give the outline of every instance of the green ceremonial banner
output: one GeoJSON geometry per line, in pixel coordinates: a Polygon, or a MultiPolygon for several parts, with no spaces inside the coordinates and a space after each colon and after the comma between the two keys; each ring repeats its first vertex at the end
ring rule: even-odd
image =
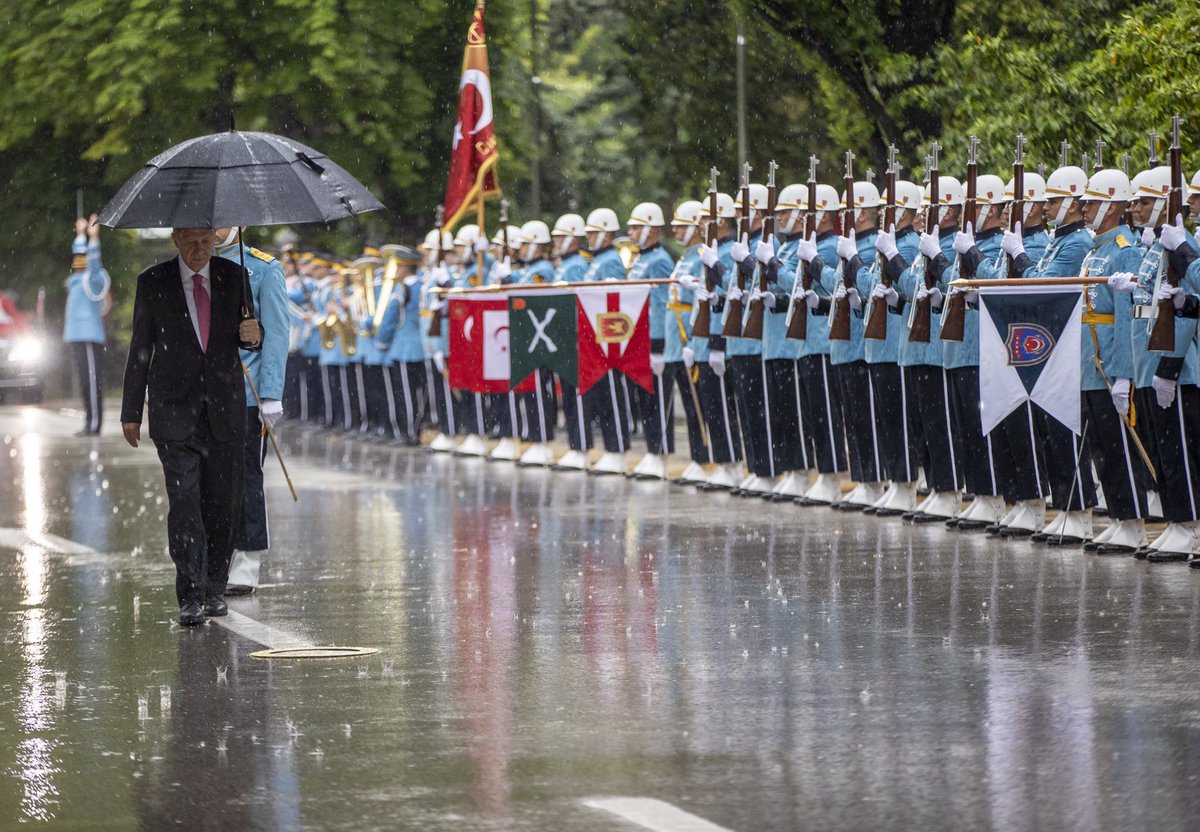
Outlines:
{"type": "Polygon", "coordinates": [[[509,296],[509,311],[510,389],[516,387],[537,369],[548,370],[558,375],[562,381],[573,386],[578,383],[577,310],[576,298],[573,292],[540,291],[526,295],[509,296]]]}

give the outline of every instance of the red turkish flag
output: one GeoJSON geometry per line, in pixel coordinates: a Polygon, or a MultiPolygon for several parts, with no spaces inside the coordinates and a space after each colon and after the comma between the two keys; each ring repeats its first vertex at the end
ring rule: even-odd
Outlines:
{"type": "Polygon", "coordinates": [[[479,393],[505,393],[509,391],[510,375],[508,310],[507,295],[491,296],[476,298],[456,298],[449,301],[448,310],[450,324],[449,337],[449,383],[452,388],[479,393]]]}
{"type": "Polygon", "coordinates": [[[500,193],[495,167],[499,156],[495,135],[490,80],[484,24],[484,3],[480,0],[476,6],[468,33],[460,84],[458,117],[454,130],[449,174],[444,201],[444,230],[451,230],[479,198],[486,199],[500,193]]]}
{"type": "Polygon", "coordinates": [[[600,282],[577,291],[579,370],[578,390],[585,393],[611,369],[622,372],[648,392],[653,392],[653,378],[650,365],[649,308],[649,287],[644,285],[613,287],[600,282]]]}

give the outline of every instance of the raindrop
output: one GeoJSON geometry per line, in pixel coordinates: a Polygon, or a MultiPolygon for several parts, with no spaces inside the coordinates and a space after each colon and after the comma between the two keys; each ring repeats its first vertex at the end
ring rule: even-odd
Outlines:
{"type": "Polygon", "coordinates": [[[218,683],[227,683],[228,665],[219,665],[217,668],[217,679],[218,683]]]}
{"type": "Polygon", "coordinates": [[[148,696],[144,694],[138,694],[138,720],[142,722],[149,720],[149,715],[148,696]]]}
{"type": "Polygon", "coordinates": [[[170,686],[165,684],[159,686],[160,700],[160,711],[164,714],[170,713],[172,702],[172,692],[170,686]]]}

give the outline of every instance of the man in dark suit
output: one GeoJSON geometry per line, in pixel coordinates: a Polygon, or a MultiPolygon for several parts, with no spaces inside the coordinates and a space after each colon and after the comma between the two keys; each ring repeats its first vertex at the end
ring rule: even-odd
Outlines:
{"type": "Polygon", "coordinates": [[[215,231],[185,227],[171,234],[180,256],[148,268],[138,278],[128,359],[125,373],[121,417],[124,436],[133,448],[139,445],[144,402],[149,399],[149,436],[155,443],[164,472],[169,503],[168,519],[169,551],[177,569],[176,588],[182,626],[202,624],[206,617],[228,614],[223,597],[242,501],[245,412],[243,380],[238,349],[261,349],[262,331],[254,317],[243,318],[243,301],[251,296],[245,271],[235,262],[212,256],[215,231]]]}

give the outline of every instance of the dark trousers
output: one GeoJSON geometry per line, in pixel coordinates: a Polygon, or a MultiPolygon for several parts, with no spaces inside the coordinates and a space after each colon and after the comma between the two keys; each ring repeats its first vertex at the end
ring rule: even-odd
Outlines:
{"type": "Polygon", "coordinates": [[[909,388],[909,377],[897,363],[877,363],[868,365],[872,384],[874,413],[873,417],[879,444],[882,450],[885,476],[893,481],[909,483],[917,480],[917,468],[916,445],[910,430],[910,413],[915,410],[915,391],[909,388]]]}
{"type": "Polygon", "coordinates": [[[103,412],[102,373],[101,363],[104,352],[104,343],[76,342],[73,346],[76,367],[85,414],[85,430],[95,434],[100,432],[103,412]]]}
{"type": "Polygon", "coordinates": [[[413,443],[418,442],[429,408],[425,361],[397,362],[392,364],[385,379],[389,400],[389,421],[395,437],[413,443]]]}
{"type": "Polygon", "coordinates": [[[587,452],[593,444],[591,403],[589,395],[579,395],[577,388],[562,381],[561,386],[565,426],[568,434],[568,443],[571,450],[587,452]]]}
{"type": "Polygon", "coordinates": [[[457,393],[450,388],[447,375],[434,368],[431,378],[434,400],[434,408],[437,414],[437,422],[439,430],[447,436],[453,436],[457,434],[460,428],[458,406],[456,399],[457,393]]]}
{"type": "Polygon", "coordinates": [[[847,469],[845,450],[843,415],[840,393],[827,353],[801,357],[797,362],[802,398],[801,411],[815,454],[815,466],[819,473],[837,473],[847,469]]]}
{"type": "Polygon", "coordinates": [[[957,429],[951,404],[953,399],[947,370],[939,366],[917,365],[904,368],[907,385],[916,401],[916,406],[909,409],[910,433],[917,441],[917,454],[925,471],[926,486],[940,492],[959,490],[962,484],[955,440],[957,429]]]}
{"type": "Polygon", "coordinates": [[[673,453],[675,448],[673,417],[673,402],[667,398],[666,367],[662,376],[652,374],[653,390],[647,391],[634,384],[634,391],[639,401],[639,409],[648,453],[658,455],[673,453]]]}
{"type": "Polygon", "coordinates": [[[727,380],[731,377],[737,408],[747,468],[751,474],[772,478],[775,474],[769,434],[766,393],[761,356],[754,355],[728,357],[729,370],[727,380]]]}
{"type": "Polygon", "coordinates": [[[244,464],[242,509],[233,548],[243,551],[261,551],[269,548],[269,530],[265,497],[263,468],[268,448],[268,438],[262,430],[258,407],[247,407],[246,430],[244,445],[244,464]]]}
{"type": "Polygon", "coordinates": [[[296,353],[290,353],[287,358],[285,369],[284,387],[282,403],[283,409],[283,418],[291,420],[301,419],[304,367],[304,358],[296,353]]]}
{"type": "Polygon", "coordinates": [[[386,366],[360,364],[365,400],[366,419],[361,430],[378,436],[395,438],[391,426],[388,394],[390,369],[386,366]]]}
{"type": "Polygon", "coordinates": [[[367,433],[371,426],[368,411],[368,402],[365,365],[360,361],[352,364],[350,370],[351,387],[354,392],[352,396],[355,417],[353,426],[361,433],[367,433]]]}
{"type": "Polygon", "coordinates": [[[233,546],[242,508],[244,442],[241,436],[226,442],[216,442],[208,427],[207,413],[202,409],[198,425],[189,438],[182,441],[156,442],[157,450],[163,468],[169,506],[167,519],[169,551],[176,568],[176,595],[180,605],[193,601],[201,603],[210,598],[220,598],[224,593],[233,546]]]}
{"type": "Polygon", "coordinates": [[[523,416],[524,430],[521,437],[526,441],[541,443],[553,441],[558,414],[558,406],[554,386],[553,374],[545,370],[537,370],[534,375],[535,392],[518,394],[518,404],[523,416]]]}
{"type": "Polygon", "coordinates": [[[323,423],[327,428],[338,430],[346,429],[347,422],[350,409],[350,395],[348,389],[348,377],[345,366],[333,365],[322,365],[321,371],[325,404],[324,410],[325,416],[323,423]]]}
{"type": "Polygon", "coordinates": [[[983,435],[979,403],[979,382],[978,367],[971,366],[946,370],[950,381],[950,402],[954,421],[955,453],[967,491],[977,496],[990,496],[1002,494],[1002,485],[996,475],[993,463],[992,442],[983,435]]]}
{"type": "MultiPolygon", "coordinates": [[[[706,430],[702,430],[702,415],[698,409],[699,391],[690,376],[691,371],[687,369],[683,361],[667,363],[661,380],[664,400],[667,405],[666,421],[670,430],[673,423],[674,386],[678,384],[683,404],[689,442],[690,459],[700,464],[706,464],[712,462],[710,449],[706,430]]],[[[671,435],[673,443],[673,429],[671,435]]]]}
{"type": "Polygon", "coordinates": [[[460,432],[467,434],[473,434],[483,436],[489,433],[490,419],[489,413],[490,405],[489,398],[491,394],[483,394],[466,391],[460,391],[460,405],[458,417],[460,432]]]}
{"type": "Polygon", "coordinates": [[[862,360],[834,366],[841,395],[851,476],[855,482],[878,482],[884,478],[882,449],[878,440],[875,424],[873,386],[868,365],[862,360]]]}
{"type": "Polygon", "coordinates": [[[600,429],[604,446],[606,452],[623,453],[628,450],[630,437],[629,404],[627,400],[623,376],[611,370],[596,383],[584,396],[590,398],[592,411],[600,429]]]}
{"type": "Polygon", "coordinates": [[[1154,457],[1157,477],[1157,490],[1162,501],[1163,518],[1169,522],[1192,522],[1200,518],[1200,466],[1197,459],[1195,434],[1200,426],[1200,389],[1193,385],[1178,385],[1173,405],[1165,409],[1158,406],[1152,388],[1141,388],[1136,391],[1139,400],[1138,423],[1150,427],[1151,441],[1157,452],[1154,457]]]}
{"type": "Polygon", "coordinates": [[[316,357],[303,357],[303,371],[300,378],[302,387],[301,410],[301,421],[307,423],[323,423],[326,405],[324,375],[316,357]]]}
{"type": "Polygon", "coordinates": [[[521,414],[516,393],[511,392],[502,394],[492,394],[487,396],[487,406],[491,416],[489,422],[491,435],[495,438],[507,438],[511,439],[520,436],[522,431],[521,414]]]}
{"type": "Polygon", "coordinates": [[[1075,511],[1094,507],[1097,503],[1096,487],[1093,476],[1090,443],[1039,408],[1035,407],[1035,421],[1041,441],[1046,476],[1049,481],[1052,507],[1061,511],[1075,511]]]}
{"type": "Polygon", "coordinates": [[[1002,489],[1006,500],[1013,502],[1047,497],[1049,489],[1044,460],[1038,435],[1033,405],[1027,402],[1003,419],[992,431],[993,455],[1002,461],[1001,467],[1003,480],[1002,489]]]}
{"type": "Polygon", "coordinates": [[[1145,483],[1148,478],[1144,465],[1117,412],[1107,389],[1082,391],[1084,421],[1087,426],[1087,437],[1105,499],[1109,517],[1114,520],[1123,520],[1145,518],[1147,513],[1145,483]]]}
{"type": "Polygon", "coordinates": [[[762,365],[766,422],[771,456],[775,475],[809,468],[812,455],[800,408],[801,394],[795,359],[764,359],[762,365]]]}
{"type": "Polygon", "coordinates": [[[721,465],[742,460],[742,444],[736,404],[732,387],[724,376],[718,376],[708,364],[700,364],[698,388],[704,420],[707,426],[712,461],[721,465]]]}

